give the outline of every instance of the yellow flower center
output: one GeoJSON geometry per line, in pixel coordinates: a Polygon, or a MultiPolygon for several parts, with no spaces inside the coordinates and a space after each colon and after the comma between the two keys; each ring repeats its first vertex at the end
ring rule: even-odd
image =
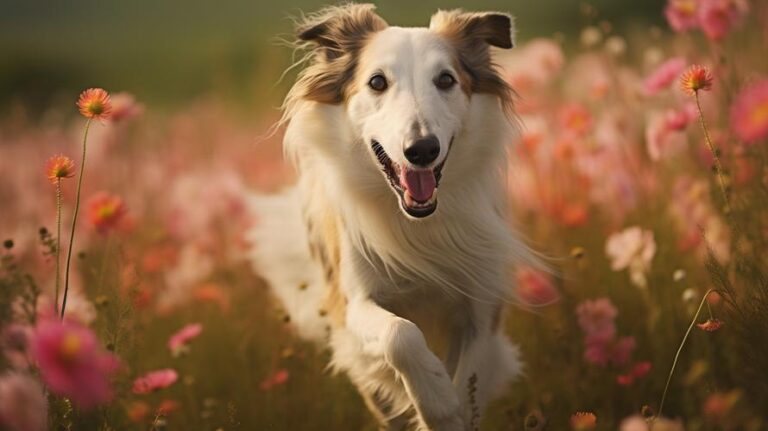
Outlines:
{"type": "Polygon", "coordinates": [[[677,9],[680,13],[691,16],[696,12],[696,6],[695,2],[691,0],[692,1],[682,1],[677,4],[677,9]]]}
{"type": "Polygon", "coordinates": [[[87,111],[95,115],[99,115],[99,114],[103,113],[104,107],[104,105],[98,100],[92,100],[87,103],[86,106],[87,111]]]}
{"type": "Polygon", "coordinates": [[[80,339],[77,335],[72,333],[67,333],[63,338],[60,347],[59,351],[62,359],[69,361],[75,359],[80,349],[82,344],[80,339]]]}
{"type": "Polygon", "coordinates": [[[114,216],[116,212],[116,206],[111,204],[107,204],[100,207],[98,211],[98,217],[101,219],[106,219],[110,218],[114,216]]]}
{"type": "Polygon", "coordinates": [[[756,126],[761,126],[768,122],[768,101],[764,101],[755,107],[750,114],[749,119],[751,123],[756,126]]]}

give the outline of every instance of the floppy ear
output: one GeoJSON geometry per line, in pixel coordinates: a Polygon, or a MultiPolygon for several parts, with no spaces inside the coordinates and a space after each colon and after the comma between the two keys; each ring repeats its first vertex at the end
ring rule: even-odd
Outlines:
{"type": "Polygon", "coordinates": [[[512,48],[514,44],[514,25],[512,17],[507,13],[491,12],[469,13],[459,9],[448,11],[439,11],[431,17],[430,30],[440,33],[453,39],[461,41],[465,44],[478,45],[485,44],[506,49],[512,48]]]}
{"type": "Polygon", "coordinates": [[[468,94],[475,93],[481,93],[492,94],[498,97],[505,112],[509,115],[513,114],[513,92],[509,86],[501,77],[491,57],[490,46],[507,49],[513,47],[513,33],[514,29],[512,17],[507,14],[494,12],[476,13],[470,13],[459,10],[439,11],[431,17],[430,30],[445,38],[455,48],[457,62],[459,66],[459,81],[464,92],[468,94]]]}
{"type": "Polygon", "coordinates": [[[297,36],[300,40],[314,43],[324,50],[327,58],[331,60],[360,47],[366,37],[387,27],[387,23],[374,12],[376,5],[368,4],[345,4],[347,5],[326,7],[317,13],[309,16],[297,26],[297,36]]]}

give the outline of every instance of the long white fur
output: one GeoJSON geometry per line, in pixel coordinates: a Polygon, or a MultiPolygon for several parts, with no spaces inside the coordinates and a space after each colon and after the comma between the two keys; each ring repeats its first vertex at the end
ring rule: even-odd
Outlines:
{"type": "Polygon", "coordinates": [[[267,280],[303,336],[323,343],[333,349],[333,366],[346,372],[384,426],[395,430],[411,420],[421,429],[468,430],[479,426],[479,412],[520,370],[517,350],[502,333],[492,331],[492,320],[511,293],[509,266],[515,262],[536,262],[535,257],[511,228],[507,216],[505,185],[506,149],[516,130],[493,95],[473,94],[470,98],[458,91],[447,97],[429,87],[436,69],[452,67],[450,53],[443,41],[428,30],[390,27],[371,38],[360,59],[361,70],[384,70],[396,79],[386,95],[378,96],[359,90],[344,106],[302,101],[293,106],[283,145],[300,172],[297,188],[277,197],[253,199],[257,223],[250,236],[257,245],[252,255],[257,271],[267,280]],[[417,119],[442,142],[438,162],[447,159],[439,189],[437,211],[429,218],[414,220],[403,214],[368,145],[375,137],[396,163],[407,163],[403,157],[404,137],[417,119]],[[346,299],[346,324],[327,333],[328,322],[318,314],[323,296],[322,269],[310,258],[299,208],[310,219],[322,219],[330,214],[342,221],[340,276],[340,288],[346,299]],[[428,348],[436,341],[450,346],[441,358],[428,348]]]}

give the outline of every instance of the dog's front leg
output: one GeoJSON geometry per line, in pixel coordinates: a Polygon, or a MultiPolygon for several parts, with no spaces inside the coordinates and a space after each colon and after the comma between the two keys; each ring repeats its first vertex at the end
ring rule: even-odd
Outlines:
{"type": "Polygon", "coordinates": [[[457,394],[442,362],[429,350],[423,335],[417,326],[410,321],[397,316],[382,308],[368,298],[362,297],[351,298],[347,306],[347,329],[354,332],[361,341],[364,352],[368,355],[381,358],[394,369],[402,380],[406,390],[414,405],[422,428],[439,431],[464,431],[465,427],[457,394]]]}
{"type": "Polygon", "coordinates": [[[500,320],[501,304],[478,304],[473,304],[474,324],[465,332],[457,331],[452,341],[452,348],[459,352],[456,370],[453,380],[459,396],[467,428],[472,431],[479,430],[482,413],[490,400],[501,392],[506,386],[520,371],[520,366],[517,348],[511,343],[501,329],[500,320]]]}

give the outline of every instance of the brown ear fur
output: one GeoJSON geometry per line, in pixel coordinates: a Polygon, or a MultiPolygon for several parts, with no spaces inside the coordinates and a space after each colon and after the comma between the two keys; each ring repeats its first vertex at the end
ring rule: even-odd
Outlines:
{"type": "Polygon", "coordinates": [[[349,92],[348,87],[355,73],[357,54],[369,36],[387,27],[387,23],[374,12],[376,6],[369,4],[350,4],[329,7],[309,16],[297,26],[298,39],[313,46],[314,57],[299,79],[294,88],[299,92],[296,96],[303,99],[332,104],[341,103],[349,92]]]}
{"type": "Polygon", "coordinates": [[[491,58],[490,46],[507,49],[513,47],[513,25],[512,18],[507,14],[491,12],[481,13],[469,13],[458,10],[440,11],[433,15],[430,24],[430,29],[446,38],[456,49],[458,62],[461,69],[460,78],[463,89],[469,93],[488,93],[498,96],[506,111],[511,113],[512,107],[512,90],[509,86],[499,75],[491,58]]]}

